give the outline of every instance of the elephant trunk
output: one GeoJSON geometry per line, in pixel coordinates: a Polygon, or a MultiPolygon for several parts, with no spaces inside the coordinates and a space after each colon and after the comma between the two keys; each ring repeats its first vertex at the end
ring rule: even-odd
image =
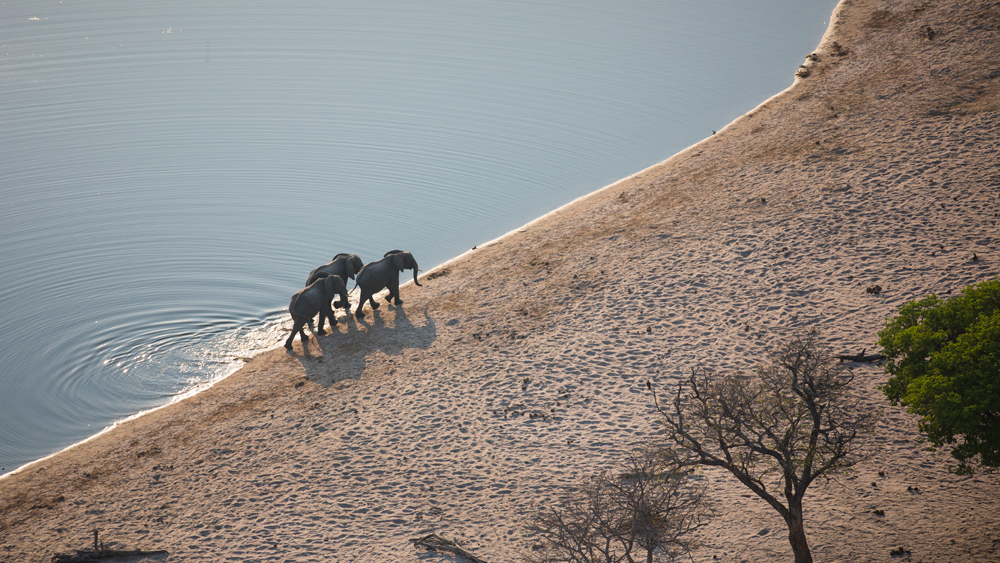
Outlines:
{"type": "Polygon", "coordinates": [[[414,263],[413,272],[413,281],[416,286],[420,286],[422,287],[420,283],[418,281],[418,269],[416,265],[416,263],[414,263]]]}

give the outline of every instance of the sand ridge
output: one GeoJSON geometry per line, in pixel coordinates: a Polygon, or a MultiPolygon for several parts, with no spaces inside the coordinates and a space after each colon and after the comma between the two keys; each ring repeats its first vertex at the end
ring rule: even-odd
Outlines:
{"type": "MultiPolygon", "coordinates": [[[[631,445],[654,435],[656,418],[646,379],[664,390],[696,364],[735,369],[752,366],[789,333],[817,328],[836,353],[870,352],[884,320],[906,301],[933,292],[943,295],[997,275],[1000,163],[1000,3],[843,0],[836,10],[828,33],[792,87],[692,148],[423,275],[423,287],[403,286],[403,307],[384,305],[361,321],[342,317],[336,333],[262,354],[218,385],[0,480],[0,561],[43,561],[56,552],[85,547],[93,530],[130,548],[168,549],[167,561],[397,561],[449,559],[415,549],[408,540],[435,530],[491,562],[514,561],[531,543],[518,526],[525,515],[557,498],[559,490],[614,464],[631,445]]],[[[947,452],[927,452],[910,414],[887,407],[874,458],[839,480],[815,485],[805,499],[807,532],[817,561],[885,561],[896,547],[905,547],[913,561],[1000,561],[1000,475],[949,476],[947,452]]],[[[778,515],[723,474],[703,473],[721,509],[692,557],[696,561],[786,561],[792,556],[778,515]]],[[[872,401],[886,377],[876,366],[854,367],[872,401]]]]}

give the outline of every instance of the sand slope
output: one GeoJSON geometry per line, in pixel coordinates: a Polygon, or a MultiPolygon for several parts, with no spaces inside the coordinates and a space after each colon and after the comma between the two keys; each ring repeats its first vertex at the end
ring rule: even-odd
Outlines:
{"type": "MultiPolygon", "coordinates": [[[[665,389],[694,365],[749,368],[790,333],[817,328],[835,353],[871,352],[884,319],[906,301],[933,292],[945,294],[997,275],[1000,201],[1000,3],[985,1],[843,1],[828,33],[794,86],[693,148],[424,275],[424,287],[405,286],[403,309],[384,305],[364,320],[341,319],[339,333],[263,354],[210,390],[132,422],[0,481],[0,561],[47,561],[53,553],[86,546],[96,528],[106,541],[171,552],[159,561],[456,561],[413,548],[408,539],[435,530],[491,562],[512,561],[531,543],[518,528],[523,517],[590,473],[614,464],[626,449],[655,431],[656,417],[646,379],[665,389]]],[[[888,406],[874,458],[838,481],[816,485],[806,497],[807,530],[817,561],[887,561],[896,546],[909,550],[912,562],[1000,561],[1000,476],[949,476],[947,452],[926,452],[912,416],[888,406]]],[[[792,559],[783,525],[776,514],[723,474],[706,472],[721,513],[705,531],[694,561],[775,561],[792,559]]],[[[863,386],[874,402],[886,377],[876,366],[856,366],[863,386]]]]}

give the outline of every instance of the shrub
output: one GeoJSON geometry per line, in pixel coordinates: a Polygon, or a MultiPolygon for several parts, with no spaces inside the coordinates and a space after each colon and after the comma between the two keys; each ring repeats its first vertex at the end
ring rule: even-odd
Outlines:
{"type": "Polygon", "coordinates": [[[696,485],[686,472],[661,451],[643,449],[631,453],[617,472],[603,471],[587,480],[582,486],[566,493],[556,506],[533,515],[527,527],[527,532],[537,538],[533,553],[527,559],[537,563],[616,563],[643,560],[650,563],[656,559],[672,561],[691,547],[690,533],[700,527],[705,514],[703,507],[703,487],[696,485]]]}

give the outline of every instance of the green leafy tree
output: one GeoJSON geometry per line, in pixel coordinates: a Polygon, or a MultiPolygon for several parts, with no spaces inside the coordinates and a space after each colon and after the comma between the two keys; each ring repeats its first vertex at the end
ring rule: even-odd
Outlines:
{"type": "Polygon", "coordinates": [[[959,462],[957,473],[972,474],[977,464],[991,472],[1000,466],[1000,280],[994,279],[966,288],[960,296],[944,301],[934,295],[906,303],[879,334],[879,343],[888,359],[884,369],[891,377],[881,390],[893,404],[907,406],[909,411],[921,416],[919,428],[934,446],[953,444],[952,454],[959,462]]]}

